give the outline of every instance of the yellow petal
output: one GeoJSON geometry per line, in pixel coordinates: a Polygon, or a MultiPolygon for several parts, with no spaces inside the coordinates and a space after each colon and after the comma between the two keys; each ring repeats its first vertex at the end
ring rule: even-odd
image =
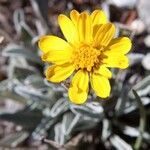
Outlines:
{"type": "Polygon", "coordinates": [[[119,37],[121,38],[117,38],[112,40],[111,41],[106,49],[106,51],[104,53],[115,55],[126,54],[130,51],[132,44],[130,39],[126,37],[119,37]]]}
{"type": "Polygon", "coordinates": [[[75,75],[72,80],[69,90],[69,97],[72,102],[76,104],[82,104],[86,101],[88,94],[89,78],[88,73],[86,71],[80,70],[75,74],[75,75]]]}
{"type": "Polygon", "coordinates": [[[58,65],[63,64],[67,62],[70,62],[71,60],[72,52],[73,51],[69,50],[65,49],[67,50],[50,50],[49,52],[45,53],[42,55],[42,59],[43,61],[53,63],[58,65]]]}
{"type": "Polygon", "coordinates": [[[115,27],[112,23],[109,23],[101,25],[96,34],[94,38],[94,46],[98,48],[100,48],[102,45],[102,47],[105,46],[103,47],[107,46],[113,37],[115,33],[115,27]]]}
{"type": "Polygon", "coordinates": [[[105,11],[100,10],[97,10],[93,11],[90,17],[91,17],[92,21],[92,25],[94,26],[98,24],[103,24],[107,23],[107,18],[104,12],[105,11]]]}
{"type": "Polygon", "coordinates": [[[39,39],[38,44],[38,45],[42,52],[46,53],[52,50],[72,50],[72,48],[67,42],[60,38],[55,36],[50,36],[46,35],[48,36],[44,36],[39,39]]]}
{"type": "Polygon", "coordinates": [[[128,58],[124,55],[108,55],[108,53],[106,57],[108,58],[104,58],[102,61],[102,63],[103,63],[108,67],[119,68],[124,69],[128,67],[129,66],[129,62],[128,58]]]}
{"type": "Polygon", "coordinates": [[[80,15],[78,11],[74,10],[73,9],[70,13],[70,17],[75,26],[77,26],[79,15],[80,15]]]}
{"type": "Polygon", "coordinates": [[[93,73],[101,75],[107,78],[111,78],[112,76],[112,74],[110,70],[104,65],[99,65],[101,66],[97,69],[93,71],[95,72],[93,73]]]}
{"type": "Polygon", "coordinates": [[[75,67],[71,64],[67,63],[69,64],[58,65],[60,66],[57,65],[51,66],[47,68],[46,73],[46,79],[52,82],[60,82],[66,79],[72,74],[75,69],[75,67]]]}
{"type": "Polygon", "coordinates": [[[110,86],[109,80],[107,78],[97,74],[92,73],[94,74],[91,74],[91,78],[90,82],[91,80],[91,85],[97,96],[102,97],[100,98],[105,98],[109,96],[110,94],[111,87],[110,86]]]}
{"type": "Polygon", "coordinates": [[[91,22],[90,17],[87,12],[84,12],[80,14],[78,21],[78,29],[80,42],[85,42],[83,41],[90,42],[92,37],[92,33],[91,22]]]}
{"type": "Polygon", "coordinates": [[[58,16],[58,22],[60,26],[61,30],[68,42],[72,43],[73,44],[74,44],[79,41],[78,38],[78,34],[77,29],[72,21],[66,16],[61,14],[61,15],[58,16]]]}
{"type": "Polygon", "coordinates": [[[103,24],[97,24],[99,25],[95,25],[93,28],[93,34],[92,32],[93,40],[94,38],[97,33],[97,32],[102,25],[103,24]]]}

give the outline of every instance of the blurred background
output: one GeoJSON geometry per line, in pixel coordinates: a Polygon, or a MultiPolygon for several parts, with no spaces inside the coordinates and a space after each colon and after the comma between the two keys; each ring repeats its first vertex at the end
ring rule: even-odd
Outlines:
{"type": "Polygon", "coordinates": [[[58,150],[133,150],[150,150],[150,0],[57,0],[0,0],[0,150],[58,150]],[[113,75],[111,81],[112,90],[111,95],[108,99],[104,101],[92,94],[89,98],[87,103],[83,105],[75,105],[69,102],[66,89],[67,81],[60,84],[53,84],[46,81],[44,75],[44,71],[47,65],[42,62],[40,58],[41,53],[37,46],[37,42],[40,36],[47,34],[52,34],[63,38],[57,23],[57,18],[60,13],[68,15],[73,8],[80,12],[86,10],[90,12],[96,9],[103,9],[111,22],[115,23],[117,30],[116,36],[127,36],[131,38],[133,44],[131,52],[128,55],[130,62],[130,68],[123,70],[112,69],[113,75]]]}

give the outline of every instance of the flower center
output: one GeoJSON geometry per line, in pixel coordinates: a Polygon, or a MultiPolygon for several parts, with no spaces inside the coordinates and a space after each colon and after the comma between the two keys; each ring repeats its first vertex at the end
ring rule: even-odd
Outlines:
{"type": "Polygon", "coordinates": [[[73,61],[76,67],[76,69],[87,69],[87,71],[91,71],[92,67],[96,66],[94,65],[100,62],[99,61],[98,56],[100,55],[100,51],[94,48],[90,45],[86,44],[81,44],[78,48],[77,47],[73,53],[73,61]]]}

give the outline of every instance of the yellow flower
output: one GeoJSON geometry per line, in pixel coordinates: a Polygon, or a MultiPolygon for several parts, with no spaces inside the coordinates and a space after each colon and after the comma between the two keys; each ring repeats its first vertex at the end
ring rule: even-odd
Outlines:
{"type": "Polygon", "coordinates": [[[74,103],[79,104],[83,104],[86,100],[88,95],[89,89],[89,83],[95,92],[98,97],[104,98],[109,97],[111,88],[109,81],[112,75],[110,71],[107,67],[119,68],[123,69],[129,67],[128,58],[124,55],[128,53],[131,48],[131,42],[129,38],[125,37],[113,38],[115,33],[115,28],[114,24],[108,22],[106,16],[102,10],[95,10],[90,16],[86,11],[80,13],[75,10],[70,11],[70,18],[62,14],[58,18],[58,22],[62,32],[67,41],[64,40],[56,36],[48,35],[41,37],[38,43],[39,47],[43,51],[42,60],[54,64],[46,69],[46,76],[47,80],[53,82],[57,83],[62,81],[66,79],[74,73],[74,77],[73,77],[68,91],[70,100],[74,103]]]}

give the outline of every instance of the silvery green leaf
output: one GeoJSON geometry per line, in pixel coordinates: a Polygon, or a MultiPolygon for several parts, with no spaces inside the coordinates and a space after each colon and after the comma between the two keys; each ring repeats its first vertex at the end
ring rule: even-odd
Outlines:
{"type": "Polygon", "coordinates": [[[9,98],[15,101],[16,101],[20,102],[24,104],[29,104],[33,101],[32,100],[24,98],[25,97],[22,97],[15,93],[10,91],[5,91],[7,92],[4,92],[1,94],[0,95],[3,99],[9,98]]]}
{"type": "Polygon", "coordinates": [[[54,140],[61,145],[63,145],[65,142],[65,138],[62,128],[62,124],[61,123],[57,123],[54,128],[55,134],[54,140]]]}
{"type": "Polygon", "coordinates": [[[20,57],[14,58],[16,57],[12,57],[9,59],[9,63],[7,71],[8,71],[8,78],[17,78],[18,76],[18,79],[23,79],[26,75],[30,74],[29,75],[33,73],[39,74],[39,72],[35,67],[31,66],[30,67],[27,61],[24,57],[20,57]]]}
{"type": "Polygon", "coordinates": [[[2,52],[2,55],[8,57],[14,57],[16,58],[22,56],[20,57],[24,57],[29,60],[36,63],[41,65],[42,63],[40,57],[35,54],[29,50],[28,50],[25,48],[21,46],[14,44],[10,44],[4,48],[2,52]]]}
{"type": "MultiPolygon", "coordinates": [[[[30,68],[28,69],[31,70],[33,69],[30,69],[31,68],[28,63],[26,59],[23,57],[15,57],[17,58],[13,57],[10,57],[9,59],[9,63],[8,68],[13,72],[15,71],[13,71],[15,67],[17,67],[21,68],[22,65],[22,68],[30,68]],[[11,68],[12,68],[12,69],[11,70],[11,68]]],[[[10,72],[10,71],[9,70],[9,72],[10,72]]]]}
{"type": "Polygon", "coordinates": [[[21,27],[20,22],[24,22],[25,20],[24,12],[23,9],[18,9],[14,11],[13,16],[14,26],[16,31],[20,34],[21,31],[21,27]]]}
{"type": "Polygon", "coordinates": [[[137,91],[137,90],[146,88],[150,83],[150,75],[149,75],[144,78],[142,79],[144,80],[142,80],[136,84],[133,88],[137,91]]]}
{"type": "Polygon", "coordinates": [[[144,55],[145,54],[134,53],[130,53],[129,55],[128,53],[129,61],[129,62],[131,66],[136,64],[141,63],[142,59],[143,61],[144,55]]]}
{"type": "Polygon", "coordinates": [[[52,117],[55,117],[64,112],[68,110],[69,108],[69,103],[66,99],[62,98],[60,99],[55,103],[51,109],[50,114],[52,117]]]}
{"type": "Polygon", "coordinates": [[[80,120],[80,115],[78,114],[79,115],[75,115],[71,112],[68,112],[64,114],[63,117],[62,124],[62,128],[64,135],[69,135],[78,123],[80,120]]]}
{"type": "Polygon", "coordinates": [[[6,136],[0,140],[0,146],[9,147],[15,147],[22,143],[23,142],[28,138],[29,134],[27,131],[22,131],[14,133],[13,133],[6,136]]]}
{"type": "MultiPolygon", "coordinates": [[[[128,126],[124,126],[123,131],[123,133],[129,136],[134,137],[138,137],[140,134],[139,130],[136,128],[128,126]]],[[[143,138],[149,143],[150,143],[149,138],[150,140],[150,134],[146,132],[143,133],[143,138]]]]}
{"type": "Polygon", "coordinates": [[[118,150],[132,150],[132,147],[120,137],[117,135],[113,135],[110,139],[110,141],[114,147],[118,150]]]}
{"type": "MultiPolygon", "coordinates": [[[[44,94],[43,92],[39,90],[38,92],[34,92],[37,90],[30,87],[27,88],[26,86],[19,85],[15,87],[14,90],[15,93],[25,99],[26,99],[26,103],[30,106],[27,106],[32,110],[36,108],[37,108],[44,111],[46,109],[44,109],[45,107],[50,108],[53,104],[55,100],[56,99],[51,99],[55,96],[52,93],[48,95],[49,94],[45,95],[44,94]]],[[[46,112],[45,116],[46,114],[49,115],[50,111],[48,114],[46,112]]]]}
{"type": "MultiPolygon", "coordinates": [[[[40,109],[46,106],[50,108],[60,97],[57,92],[52,91],[49,87],[47,88],[42,85],[42,87],[36,87],[34,83],[34,87],[31,83],[29,85],[28,82],[24,82],[20,80],[14,79],[9,79],[11,80],[7,80],[1,83],[0,84],[0,92],[1,98],[8,98],[22,102],[28,104],[30,104],[34,102],[36,103],[32,104],[32,108],[33,110],[33,106],[38,108],[40,109]]],[[[27,79],[26,81],[28,81],[27,79]]],[[[47,115],[49,115],[48,113],[47,115]]]]}
{"type": "Polygon", "coordinates": [[[48,87],[52,88],[52,90],[60,92],[65,92],[66,90],[62,84],[61,82],[62,87],[61,85],[60,87],[60,84],[56,84],[49,82],[48,81],[45,77],[44,82],[48,87]]]}
{"type": "Polygon", "coordinates": [[[30,0],[33,10],[37,18],[41,21],[43,28],[44,28],[46,33],[49,31],[49,28],[46,21],[47,21],[47,17],[46,17],[48,13],[47,12],[48,4],[47,6],[48,1],[47,0],[43,1],[30,0]],[[45,14],[46,14],[46,16],[42,16],[45,14]],[[42,7],[45,6],[47,7],[42,7]]]}
{"type": "Polygon", "coordinates": [[[80,115],[75,115],[71,113],[73,112],[66,112],[63,116],[63,117],[62,121],[56,124],[54,128],[55,134],[55,139],[54,137],[55,141],[57,141],[60,145],[64,144],[70,139],[71,135],[75,129],[75,128],[78,124],[78,123],[80,120],[80,115]]]}
{"type": "Polygon", "coordinates": [[[25,44],[27,47],[27,45],[31,47],[31,44],[32,38],[36,35],[32,32],[34,31],[27,25],[25,20],[24,11],[21,9],[16,9],[13,15],[13,19],[14,23],[15,26],[14,26],[18,34],[21,35],[22,39],[22,40],[25,44]]]}
{"type": "Polygon", "coordinates": [[[35,38],[35,32],[34,34],[32,29],[30,29],[30,27],[24,22],[22,22],[20,23],[21,27],[21,36],[22,40],[24,43],[24,45],[29,47],[35,51],[34,46],[33,44],[32,46],[32,40],[34,36],[35,38]]]}
{"type": "MultiPolygon", "coordinates": [[[[48,0],[43,1],[39,0],[35,0],[34,3],[36,2],[37,3],[35,4],[32,4],[32,6],[34,7],[34,12],[35,11],[36,11],[36,14],[37,15],[41,13],[42,16],[45,20],[46,22],[48,19],[48,8],[49,10],[48,5],[48,0]],[[35,7],[33,5],[36,5],[37,4],[39,6],[39,12],[37,7],[37,10],[36,10],[35,9],[35,7]]],[[[34,2],[31,0],[31,4],[32,3],[34,2]]]]}
{"type": "MultiPolygon", "coordinates": [[[[0,114],[9,113],[15,113],[17,111],[21,110],[26,106],[24,104],[17,101],[15,101],[9,98],[5,98],[3,102],[5,106],[6,107],[4,107],[0,105],[0,114]]],[[[0,100],[1,102],[1,97],[0,100]]]]}
{"type": "Polygon", "coordinates": [[[27,111],[23,110],[24,111],[19,111],[15,113],[11,114],[7,113],[3,114],[0,114],[0,119],[2,120],[6,120],[12,122],[16,124],[21,125],[26,128],[29,129],[33,129],[40,121],[42,117],[42,115],[40,111],[35,110],[31,111],[27,111]]]}
{"type": "MultiPolygon", "coordinates": [[[[137,107],[135,99],[130,99],[126,104],[124,111],[124,114],[128,114],[128,113],[132,112],[138,108],[138,105],[137,107]]],[[[150,103],[150,99],[147,97],[141,97],[141,101],[145,107],[147,105],[150,103]]]]}
{"type": "Polygon", "coordinates": [[[20,86],[16,86],[14,89],[15,92],[19,95],[28,99],[39,100],[43,97],[43,93],[39,91],[38,93],[37,90],[33,88],[28,86],[28,87],[24,85],[18,85],[20,86]]]}
{"type": "MultiPolygon", "coordinates": [[[[25,32],[21,34],[26,34],[26,37],[27,35],[29,39],[28,40],[33,38],[35,35],[32,30],[25,22],[21,22],[20,24],[22,27],[22,32],[25,32]]],[[[23,41],[24,41],[24,40],[23,39],[23,41]]]]}
{"type": "Polygon", "coordinates": [[[32,42],[34,42],[35,43],[40,38],[40,36],[45,35],[47,34],[47,32],[45,28],[44,29],[40,20],[36,20],[35,25],[36,25],[37,31],[38,32],[38,36],[37,36],[32,39],[32,42]],[[35,42],[34,41],[35,41],[35,42]]]}
{"type": "Polygon", "coordinates": [[[68,103],[65,99],[61,98],[63,99],[60,99],[57,101],[56,102],[52,107],[50,111],[48,111],[47,115],[46,113],[47,117],[43,118],[40,123],[35,129],[32,134],[32,138],[35,139],[41,139],[44,134],[45,136],[46,131],[53,125],[57,123],[59,119],[64,113],[65,112],[68,110],[68,103]]]}
{"type": "MultiPolygon", "coordinates": [[[[134,86],[133,87],[134,90],[136,90],[140,97],[141,96],[145,96],[149,94],[150,92],[150,75],[149,75],[144,78],[134,86]]],[[[131,90],[130,92],[129,95],[132,99],[133,98],[133,94],[131,90]]]]}
{"type": "Polygon", "coordinates": [[[49,102],[51,105],[52,106],[61,96],[62,98],[62,94],[59,91],[55,90],[54,90],[50,87],[45,84],[43,77],[42,77],[38,75],[32,74],[34,75],[30,75],[23,81],[23,85],[28,88],[28,87],[33,89],[36,93],[35,93],[37,96],[37,92],[35,91],[39,90],[38,91],[40,95],[38,95],[42,98],[41,99],[49,100],[48,104],[49,102]]]}
{"type": "Polygon", "coordinates": [[[128,126],[125,126],[123,130],[123,133],[130,136],[135,137],[139,136],[139,130],[136,128],[128,126]]]}
{"type": "Polygon", "coordinates": [[[6,91],[8,88],[8,86],[11,81],[12,80],[7,79],[5,80],[4,80],[0,82],[0,92],[6,91]]]}
{"type": "Polygon", "coordinates": [[[45,85],[44,80],[41,76],[36,74],[37,75],[34,74],[32,75],[30,75],[26,76],[26,80],[25,78],[24,83],[26,86],[30,86],[37,89],[46,89],[49,87],[45,85]]]}
{"type": "Polygon", "coordinates": [[[106,140],[111,134],[110,125],[110,121],[109,120],[105,118],[106,119],[103,119],[102,123],[103,121],[102,135],[102,137],[101,137],[103,141],[107,141],[106,140]]]}
{"type": "Polygon", "coordinates": [[[121,91],[120,97],[119,97],[115,106],[115,113],[118,117],[118,115],[122,115],[124,112],[126,105],[126,104],[129,100],[129,97],[125,95],[128,95],[129,91],[129,87],[125,85],[124,86],[121,91]]]}
{"type": "Polygon", "coordinates": [[[13,87],[13,91],[17,94],[27,99],[36,100],[34,101],[39,100],[39,102],[42,98],[44,102],[44,100],[52,99],[51,98],[53,97],[53,93],[52,92],[44,93],[45,88],[41,87],[43,88],[36,87],[31,84],[27,84],[27,82],[23,83],[24,82],[21,82],[17,84],[13,87]],[[38,89],[38,93],[37,91],[38,89]]]}
{"type": "Polygon", "coordinates": [[[150,85],[145,88],[137,91],[139,96],[145,96],[149,95],[150,91],[150,85]]]}
{"type": "Polygon", "coordinates": [[[100,120],[98,119],[86,117],[83,117],[81,114],[80,119],[77,126],[75,127],[74,131],[83,131],[94,128],[98,123],[100,120]]]}
{"type": "Polygon", "coordinates": [[[31,75],[34,74],[39,74],[39,71],[35,68],[31,66],[30,65],[27,69],[27,67],[23,67],[22,65],[22,67],[18,66],[11,66],[13,67],[12,70],[10,66],[9,69],[10,69],[8,73],[9,73],[9,78],[17,78],[18,80],[22,80],[26,78],[26,77],[31,75]]]}
{"type": "Polygon", "coordinates": [[[1,99],[0,100],[5,100],[5,98],[9,98],[13,100],[18,101],[25,104],[27,103],[27,99],[24,98],[15,93],[13,90],[16,85],[19,84],[17,80],[13,80],[9,79],[11,80],[7,79],[9,80],[5,80],[1,82],[0,83],[0,95],[1,99]]]}
{"type": "Polygon", "coordinates": [[[47,117],[43,117],[39,124],[38,124],[34,130],[31,135],[31,139],[36,140],[42,140],[43,138],[44,135],[45,137],[47,130],[48,130],[55,124],[58,122],[59,118],[61,115],[58,116],[54,118],[50,117],[52,116],[47,117]]]}
{"type": "Polygon", "coordinates": [[[99,104],[101,103],[95,102],[88,102],[90,103],[86,103],[85,105],[72,105],[74,104],[70,105],[70,107],[71,111],[75,114],[79,114],[85,116],[93,118],[93,117],[96,118],[102,119],[103,117],[103,109],[101,105],[99,104]]]}

